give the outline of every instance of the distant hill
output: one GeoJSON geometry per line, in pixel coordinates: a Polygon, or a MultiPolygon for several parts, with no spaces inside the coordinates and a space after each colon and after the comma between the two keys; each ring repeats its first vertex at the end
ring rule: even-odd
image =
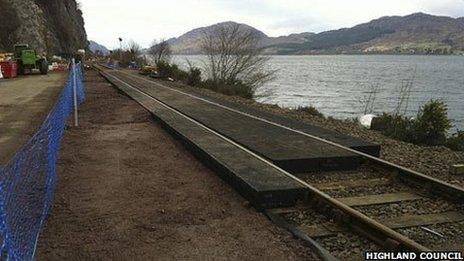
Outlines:
{"type": "Polygon", "coordinates": [[[99,51],[104,55],[108,55],[110,52],[105,46],[97,43],[97,42],[90,40],[89,43],[89,50],[93,53],[95,54],[98,50],[99,51]]]}
{"type": "MultiPolygon", "coordinates": [[[[243,30],[251,30],[259,37],[261,46],[270,54],[301,54],[346,53],[405,53],[428,54],[445,54],[464,51],[464,18],[455,18],[440,16],[435,16],[422,13],[417,13],[405,16],[396,16],[384,17],[362,24],[353,27],[319,33],[304,33],[278,37],[270,37],[257,29],[245,24],[240,24],[243,30]]],[[[177,38],[169,39],[175,53],[188,54],[196,54],[201,53],[200,45],[203,32],[209,32],[220,26],[237,23],[234,22],[225,22],[206,27],[195,29],[177,38]]]]}
{"type": "Polygon", "coordinates": [[[173,53],[184,54],[196,54],[201,53],[201,42],[203,37],[205,33],[213,32],[215,30],[219,27],[224,27],[228,26],[239,25],[241,30],[247,31],[251,31],[260,41],[261,46],[266,47],[270,47],[274,45],[285,44],[299,44],[303,43],[307,41],[306,37],[312,35],[312,33],[294,34],[288,36],[274,37],[269,37],[261,31],[255,28],[245,24],[241,24],[234,22],[229,21],[212,25],[207,27],[198,28],[190,31],[177,38],[172,38],[167,41],[172,45],[173,53]]]}

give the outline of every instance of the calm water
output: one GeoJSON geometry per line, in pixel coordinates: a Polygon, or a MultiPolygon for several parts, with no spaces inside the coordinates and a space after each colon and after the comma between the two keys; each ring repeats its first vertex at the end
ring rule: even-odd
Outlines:
{"type": "MultiPolygon", "coordinates": [[[[314,106],[326,115],[332,116],[336,118],[350,118],[358,116],[364,112],[364,106],[362,101],[372,90],[373,86],[378,86],[374,111],[378,113],[384,111],[391,112],[396,108],[401,87],[404,82],[412,81],[412,85],[407,114],[415,115],[420,106],[430,99],[441,99],[449,105],[449,117],[453,119],[457,128],[464,129],[464,56],[400,56],[378,55],[334,55],[332,56],[273,56],[270,61],[269,68],[278,70],[275,80],[258,89],[255,98],[258,102],[273,104],[277,104],[282,107],[314,106]]],[[[177,56],[173,60],[183,66],[187,58],[195,64],[201,65],[202,56],[177,56]]]]}

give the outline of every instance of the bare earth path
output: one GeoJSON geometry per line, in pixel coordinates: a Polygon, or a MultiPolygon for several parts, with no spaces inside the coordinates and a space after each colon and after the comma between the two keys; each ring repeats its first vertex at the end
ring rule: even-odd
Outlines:
{"type": "Polygon", "coordinates": [[[213,173],[196,160],[181,144],[170,136],[135,102],[120,94],[93,71],[86,71],[86,101],[80,111],[81,127],[67,130],[61,148],[58,167],[58,180],[54,205],[38,243],[36,260],[172,260],[306,260],[314,258],[301,243],[291,238],[289,234],[277,228],[262,215],[247,206],[243,199],[213,173]]]}
{"type": "Polygon", "coordinates": [[[47,75],[36,75],[22,76],[19,78],[4,80],[0,80],[0,165],[4,165],[10,160],[23,144],[29,140],[43,121],[52,107],[55,103],[64,86],[66,73],[51,73],[47,75]]]}

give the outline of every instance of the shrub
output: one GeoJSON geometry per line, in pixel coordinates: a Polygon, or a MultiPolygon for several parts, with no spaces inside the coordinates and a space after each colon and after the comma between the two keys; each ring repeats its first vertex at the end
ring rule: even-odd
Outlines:
{"type": "Polygon", "coordinates": [[[435,146],[445,144],[448,130],[452,127],[451,122],[448,118],[447,111],[447,106],[444,102],[437,100],[431,100],[422,107],[418,113],[417,118],[414,122],[414,131],[413,135],[414,137],[415,143],[435,146]]]}
{"type": "Polygon", "coordinates": [[[324,115],[313,106],[302,106],[297,108],[296,111],[301,112],[317,117],[324,117],[324,115]]]}
{"type": "Polygon", "coordinates": [[[381,131],[384,135],[401,140],[408,142],[412,142],[412,134],[413,120],[402,115],[383,113],[381,116],[374,118],[371,125],[371,129],[381,131]]]}
{"type": "Polygon", "coordinates": [[[191,86],[198,86],[200,85],[202,81],[201,74],[201,70],[198,68],[194,67],[190,67],[188,74],[187,81],[186,83],[191,86]]]}
{"type": "MultiPolygon", "coordinates": [[[[451,127],[451,122],[448,118],[447,113],[447,105],[441,101],[435,100],[431,100],[424,105],[418,112],[416,119],[410,119],[402,115],[385,113],[378,117],[374,118],[371,128],[375,130],[381,131],[384,135],[404,141],[422,145],[436,146],[438,145],[446,145],[448,131],[451,127]]],[[[457,135],[455,142],[458,142],[459,139],[457,135]]]]}
{"type": "Polygon", "coordinates": [[[156,64],[157,66],[157,70],[159,74],[162,78],[166,78],[170,77],[176,80],[183,81],[187,79],[188,77],[188,73],[179,69],[177,65],[174,64],[172,65],[165,61],[160,61],[156,64]]]}
{"type": "Polygon", "coordinates": [[[218,82],[216,82],[210,79],[208,79],[201,84],[201,87],[209,89],[226,95],[233,96],[238,96],[249,99],[253,98],[254,93],[253,88],[240,82],[236,82],[235,84],[230,84],[218,82]]]}
{"type": "Polygon", "coordinates": [[[460,151],[464,151],[464,131],[458,131],[450,137],[447,141],[446,146],[452,149],[453,150],[460,151]]]}
{"type": "Polygon", "coordinates": [[[171,67],[171,73],[170,77],[176,80],[182,81],[186,81],[188,78],[188,72],[182,70],[178,68],[179,67],[175,64],[172,64],[171,67]]]}
{"type": "Polygon", "coordinates": [[[156,63],[157,71],[160,76],[164,78],[172,77],[171,76],[172,74],[171,67],[168,62],[162,61],[160,61],[156,63]]]}

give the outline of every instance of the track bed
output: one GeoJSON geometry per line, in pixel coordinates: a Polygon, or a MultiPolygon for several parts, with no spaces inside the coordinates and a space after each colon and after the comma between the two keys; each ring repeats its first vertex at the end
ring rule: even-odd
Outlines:
{"type": "Polygon", "coordinates": [[[154,115],[186,143],[210,156],[203,156],[205,164],[218,163],[221,167],[213,166],[217,173],[224,173],[224,167],[243,164],[241,172],[228,172],[242,183],[253,184],[247,188],[230,181],[243,195],[253,202],[258,209],[262,209],[274,221],[309,243],[324,259],[333,260],[324,248],[340,259],[361,259],[363,252],[369,250],[425,251],[430,250],[463,250],[464,221],[464,189],[377,158],[376,149],[357,148],[350,139],[349,146],[342,144],[344,138],[326,137],[327,133],[307,133],[293,123],[293,128],[283,124],[283,118],[272,122],[270,115],[260,117],[250,113],[165,86],[162,82],[154,81],[122,71],[101,69],[103,74],[118,87],[141,103],[157,103],[159,107],[145,105],[154,115]],[[278,188],[285,193],[275,193],[270,196],[255,197],[257,188],[278,188]],[[205,136],[217,136],[219,140],[210,140],[200,145],[205,136]],[[194,124],[188,127],[179,125],[183,120],[194,124]],[[164,113],[165,109],[176,115],[176,119],[164,113]],[[210,145],[223,142],[229,144],[224,146],[210,145]],[[196,127],[202,127],[204,132],[197,132],[196,127]],[[284,195],[291,195],[290,201],[284,195]],[[289,207],[275,208],[280,205],[289,207]],[[273,199],[261,201],[266,198],[273,199]],[[282,204],[274,202],[287,202],[282,204]]]}

